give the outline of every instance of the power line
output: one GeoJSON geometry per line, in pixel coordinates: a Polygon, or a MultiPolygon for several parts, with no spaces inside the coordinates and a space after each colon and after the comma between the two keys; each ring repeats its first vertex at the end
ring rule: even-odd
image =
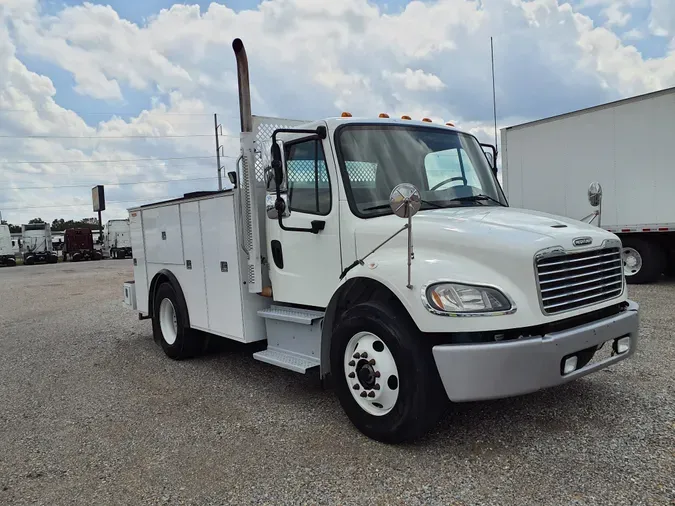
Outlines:
{"type": "Polygon", "coordinates": [[[209,180],[217,179],[217,175],[212,177],[190,178],[175,179],[142,181],[126,182],[100,182],[88,184],[70,185],[37,186],[31,187],[17,187],[3,188],[6,190],[53,189],[54,188],[70,188],[89,187],[93,184],[104,184],[112,186],[134,185],[143,184],[154,184],[174,182],[209,180]]]}
{"type": "MultiPolygon", "coordinates": [[[[73,208],[86,207],[91,206],[91,202],[82,204],[78,204],[41,206],[30,206],[14,208],[9,208],[3,207],[3,211],[13,211],[29,209],[66,208],[73,208]]],[[[150,200],[155,201],[167,200],[172,199],[183,198],[182,194],[181,196],[164,196],[130,200],[111,201],[107,201],[106,204],[129,203],[142,202],[150,200]]]]}
{"type": "MultiPolygon", "coordinates": [[[[197,159],[211,159],[216,158],[215,154],[210,156],[195,156],[181,157],[159,158],[144,158],[122,159],[91,160],[52,161],[0,161],[0,164],[62,164],[85,163],[111,163],[124,162],[147,161],[165,161],[174,160],[197,159]]],[[[232,156],[226,156],[226,158],[239,158],[232,156]]]]}
{"type": "Polygon", "coordinates": [[[104,112],[92,111],[94,112],[84,111],[78,112],[71,109],[51,110],[37,108],[39,109],[0,109],[0,113],[37,112],[57,113],[66,112],[74,112],[79,115],[98,115],[121,116],[136,116],[140,115],[144,112],[157,116],[210,116],[213,114],[207,113],[191,113],[169,112],[149,111],[145,110],[132,112],[116,111],[104,112]]]}
{"type": "MultiPolygon", "coordinates": [[[[72,169],[68,172],[54,172],[50,170],[41,172],[8,172],[6,169],[4,174],[0,177],[0,185],[8,185],[12,184],[16,181],[7,176],[19,176],[23,179],[29,179],[33,176],[41,178],[66,178],[67,182],[74,183],[79,183],[85,181],[90,181],[92,177],[97,177],[97,174],[90,173],[93,168],[87,167],[81,172],[77,169],[72,169]]],[[[139,171],[141,176],[148,172],[159,169],[171,169],[172,174],[167,173],[158,175],[158,177],[168,177],[173,175],[187,177],[199,177],[212,170],[212,166],[204,164],[200,165],[186,164],[168,165],[164,166],[156,165],[111,166],[106,166],[105,169],[109,171],[132,169],[130,168],[142,169],[139,171]]],[[[120,173],[119,176],[123,177],[127,176],[130,177],[135,174],[126,174],[120,173]]],[[[104,183],[94,183],[97,184],[106,184],[104,183]]],[[[116,184],[112,182],[108,184],[116,184]]]]}

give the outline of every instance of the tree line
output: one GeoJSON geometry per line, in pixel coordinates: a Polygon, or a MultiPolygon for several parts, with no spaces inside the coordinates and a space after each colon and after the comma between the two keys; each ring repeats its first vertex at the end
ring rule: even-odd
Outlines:
{"type": "MultiPolygon", "coordinates": [[[[52,231],[64,231],[71,228],[89,228],[95,230],[99,229],[98,221],[97,218],[85,218],[78,220],[74,220],[54,219],[50,226],[52,231]]],[[[8,225],[11,233],[21,233],[21,225],[16,225],[8,223],[6,220],[2,220],[1,224],[8,225]]],[[[29,219],[28,224],[35,224],[46,223],[43,219],[38,217],[38,218],[29,219]]]]}

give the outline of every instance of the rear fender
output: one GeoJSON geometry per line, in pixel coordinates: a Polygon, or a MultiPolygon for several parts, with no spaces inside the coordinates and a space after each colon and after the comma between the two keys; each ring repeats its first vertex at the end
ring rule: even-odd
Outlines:
{"type": "Polygon", "coordinates": [[[178,304],[183,315],[185,315],[184,322],[184,328],[190,328],[190,323],[189,314],[185,298],[180,284],[174,274],[167,269],[162,269],[154,276],[151,282],[148,293],[148,313],[151,318],[154,313],[154,302],[156,291],[161,284],[168,282],[173,288],[176,293],[178,304]]]}

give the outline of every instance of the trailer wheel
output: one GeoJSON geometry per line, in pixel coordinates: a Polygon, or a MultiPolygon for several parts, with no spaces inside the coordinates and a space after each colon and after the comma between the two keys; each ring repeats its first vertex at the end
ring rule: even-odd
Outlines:
{"type": "Polygon", "coordinates": [[[152,322],[154,339],[163,349],[166,355],[175,360],[185,359],[195,355],[199,345],[197,335],[189,328],[185,327],[185,317],[183,313],[173,286],[169,283],[162,283],[156,291],[152,322]]]}
{"type": "Polygon", "coordinates": [[[382,442],[399,443],[420,437],[435,425],[448,402],[435,366],[430,345],[419,333],[405,312],[378,301],[369,301],[354,306],[345,312],[334,332],[331,343],[331,369],[335,377],[336,392],[342,406],[351,422],[366,436],[382,442]]]}
{"type": "Polygon", "coordinates": [[[34,265],[35,261],[35,260],[34,256],[27,256],[24,262],[27,265],[34,265]]]}
{"type": "Polygon", "coordinates": [[[655,281],[660,277],[664,270],[665,266],[665,253],[660,245],[654,243],[641,238],[626,237],[622,239],[623,249],[622,253],[624,273],[627,283],[632,284],[637,284],[650,283],[655,281]]]}

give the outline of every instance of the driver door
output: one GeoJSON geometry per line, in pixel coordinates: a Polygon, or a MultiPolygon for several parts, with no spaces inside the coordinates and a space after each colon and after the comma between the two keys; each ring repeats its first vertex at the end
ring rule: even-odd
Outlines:
{"type": "MultiPolygon", "coordinates": [[[[298,134],[292,137],[286,136],[283,148],[287,209],[282,220],[283,227],[303,230],[284,230],[276,217],[266,216],[267,255],[274,300],[284,302],[320,307],[327,306],[338,282],[342,267],[340,251],[337,172],[333,160],[328,139],[307,138],[306,134],[298,134]],[[310,232],[313,223],[324,228],[317,233],[310,232]]],[[[267,193],[274,195],[273,182],[267,193]]]]}

